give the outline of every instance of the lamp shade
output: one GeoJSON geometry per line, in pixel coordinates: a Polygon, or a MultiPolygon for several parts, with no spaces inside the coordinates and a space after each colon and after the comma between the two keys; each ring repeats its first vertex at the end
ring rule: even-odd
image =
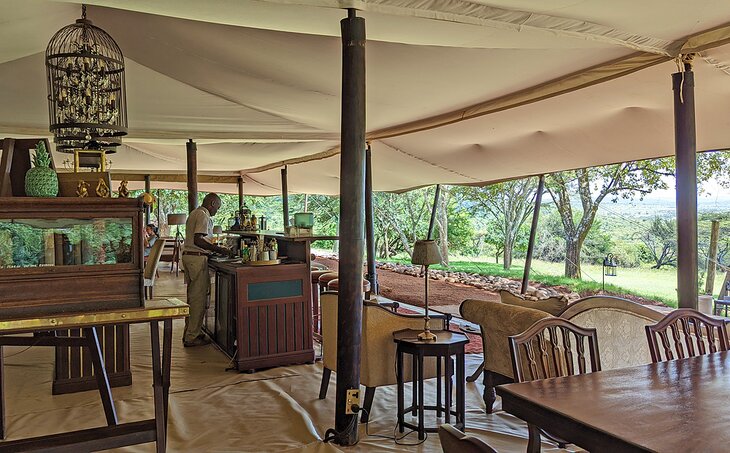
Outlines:
{"type": "Polygon", "coordinates": [[[167,221],[168,225],[183,225],[185,224],[187,219],[187,215],[178,213],[176,214],[168,214],[167,217],[167,221]]]}
{"type": "Polygon", "coordinates": [[[438,246],[434,240],[417,240],[414,246],[411,263],[419,265],[431,265],[440,263],[442,258],[438,246]]]}
{"type": "Polygon", "coordinates": [[[222,226],[218,225],[215,225],[213,228],[213,234],[222,234],[223,232],[222,226]]]}

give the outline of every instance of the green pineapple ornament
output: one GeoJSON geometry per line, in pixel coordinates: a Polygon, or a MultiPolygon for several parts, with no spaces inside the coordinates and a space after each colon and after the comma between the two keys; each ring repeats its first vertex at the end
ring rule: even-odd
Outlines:
{"type": "Polygon", "coordinates": [[[33,159],[33,168],[29,169],[25,176],[25,191],[27,196],[34,197],[57,197],[59,188],[58,178],[56,173],[50,166],[51,162],[51,158],[46,148],[44,141],[38,141],[33,159]]]}

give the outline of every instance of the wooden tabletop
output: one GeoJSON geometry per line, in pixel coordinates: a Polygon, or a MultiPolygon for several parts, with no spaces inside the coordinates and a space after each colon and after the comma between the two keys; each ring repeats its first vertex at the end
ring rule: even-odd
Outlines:
{"type": "Polygon", "coordinates": [[[705,452],[730,450],[730,385],[730,352],[721,352],[713,354],[655,364],[605,371],[582,375],[498,386],[496,391],[502,398],[503,407],[506,411],[592,452],[609,451],[705,452]]]}
{"type": "Polygon", "coordinates": [[[44,330],[51,330],[77,328],[109,324],[146,322],[171,318],[182,318],[189,315],[189,306],[178,299],[170,298],[145,301],[145,307],[125,309],[80,313],[60,314],[46,317],[4,320],[0,320],[0,334],[6,334],[44,330]]]}

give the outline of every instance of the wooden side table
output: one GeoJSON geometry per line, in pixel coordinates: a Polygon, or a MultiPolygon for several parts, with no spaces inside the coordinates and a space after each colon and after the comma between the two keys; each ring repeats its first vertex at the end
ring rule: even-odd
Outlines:
{"type": "Polygon", "coordinates": [[[398,424],[400,432],[404,432],[405,427],[416,430],[419,440],[425,439],[425,432],[437,432],[438,427],[424,427],[424,415],[426,410],[435,410],[437,418],[444,413],[446,423],[451,423],[451,415],[455,416],[456,421],[455,426],[463,431],[465,426],[465,345],[470,342],[464,334],[448,331],[435,331],[438,340],[431,342],[425,342],[418,340],[419,330],[406,329],[393,333],[394,341],[397,345],[396,354],[396,366],[398,405],[398,424]],[[435,357],[437,362],[437,392],[435,405],[424,405],[424,357],[435,357]],[[413,358],[413,401],[412,406],[406,408],[404,404],[404,383],[403,362],[404,354],[410,354],[413,358]],[[451,378],[453,374],[451,355],[456,357],[456,410],[452,410],[452,387],[451,378]],[[418,425],[414,425],[405,421],[404,416],[408,412],[418,416],[418,425]],[[442,359],[444,363],[444,400],[442,405],[441,394],[441,363],[442,359]]]}

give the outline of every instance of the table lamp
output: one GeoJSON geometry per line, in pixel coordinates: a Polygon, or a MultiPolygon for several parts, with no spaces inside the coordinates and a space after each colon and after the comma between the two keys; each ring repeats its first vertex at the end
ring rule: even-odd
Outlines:
{"type": "Polygon", "coordinates": [[[187,214],[181,213],[174,214],[167,214],[167,221],[168,225],[177,225],[177,231],[175,237],[176,241],[182,236],[179,230],[179,225],[185,225],[187,218],[187,214]]]}
{"type": "Polygon", "coordinates": [[[428,269],[429,265],[441,263],[441,255],[435,240],[417,240],[414,246],[411,262],[413,264],[425,266],[424,278],[425,276],[425,324],[424,331],[418,335],[419,340],[424,341],[436,341],[437,336],[429,330],[430,321],[428,303],[429,272],[428,269]]]}

